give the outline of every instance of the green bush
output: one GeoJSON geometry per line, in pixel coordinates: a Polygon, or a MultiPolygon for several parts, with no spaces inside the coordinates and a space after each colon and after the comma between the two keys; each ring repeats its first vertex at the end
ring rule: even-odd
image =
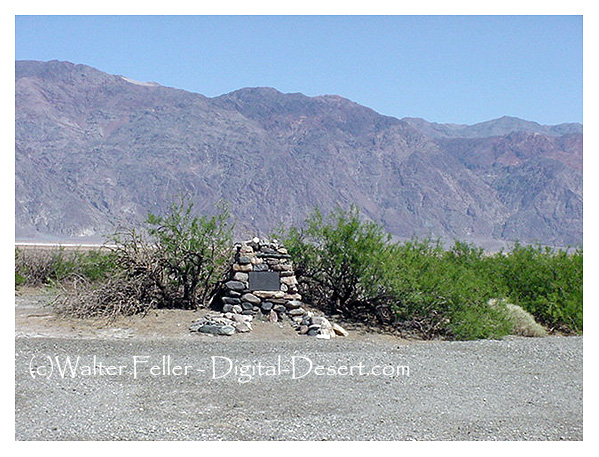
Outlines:
{"type": "Polygon", "coordinates": [[[49,285],[70,281],[77,278],[92,281],[97,281],[105,278],[113,272],[115,267],[114,256],[110,252],[98,250],[66,250],[60,246],[53,249],[36,248],[23,249],[15,248],[15,284],[32,286],[49,285]]]}
{"type": "MultiPolygon", "coordinates": [[[[394,289],[404,298],[398,311],[402,318],[419,319],[424,329],[437,331],[443,327],[443,332],[461,338],[466,338],[462,323],[458,326],[456,322],[474,321],[474,316],[479,314],[481,323],[487,321],[489,314],[497,314],[481,305],[492,298],[504,298],[532,314],[537,321],[552,329],[568,332],[581,333],[583,328],[583,254],[581,249],[570,252],[537,246],[523,246],[517,243],[511,251],[488,255],[480,248],[461,242],[456,242],[452,248],[445,251],[437,244],[428,241],[410,242],[396,246],[392,257],[397,263],[394,289]],[[449,319],[445,327],[438,323],[440,316],[449,319]],[[439,311],[442,307],[446,312],[439,311]]],[[[501,310],[501,324],[495,329],[482,325],[483,333],[472,326],[472,335],[483,334],[488,330],[488,336],[504,333],[508,326],[501,310]]]]}
{"type": "Polygon", "coordinates": [[[568,332],[580,333],[583,329],[583,254],[582,249],[578,249],[571,253],[564,250],[555,250],[549,247],[533,246],[523,246],[517,243],[512,250],[506,254],[501,253],[492,258],[501,274],[509,300],[532,314],[538,321],[551,328],[568,332]]]}
{"type": "Polygon", "coordinates": [[[116,256],[111,252],[103,252],[95,250],[91,250],[84,253],[79,253],[76,262],[77,267],[76,269],[81,276],[91,281],[99,281],[107,278],[107,276],[116,270],[116,256]]]}
{"type": "Polygon", "coordinates": [[[396,244],[391,247],[386,271],[388,288],[397,299],[393,307],[403,328],[409,331],[415,331],[425,338],[444,337],[459,339],[496,338],[510,334],[513,325],[504,310],[491,309],[485,304],[502,289],[495,284],[483,272],[483,251],[463,243],[456,243],[451,250],[445,251],[439,242],[413,240],[402,244],[396,244]]]}
{"type": "Polygon", "coordinates": [[[375,223],[361,221],[357,208],[353,207],[348,212],[338,209],[324,216],[318,209],[306,219],[304,227],[291,229],[282,236],[295,264],[296,274],[305,293],[313,299],[318,306],[329,312],[341,312],[347,315],[351,314],[356,307],[365,304],[373,305],[384,295],[381,282],[389,236],[375,223]]]}
{"type": "MultiPolygon", "coordinates": [[[[100,317],[109,318],[146,312],[153,308],[171,308],[194,309],[205,305],[225,276],[232,253],[231,239],[232,227],[228,221],[228,211],[223,206],[213,217],[194,215],[192,203],[184,198],[172,204],[170,210],[163,216],[150,214],[141,230],[127,228],[114,234],[110,239],[114,246],[108,263],[113,270],[109,277],[95,283],[90,283],[61,295],[54,303],[55,309],[62,314],[79,317],[100,317]]],[[[85,266],[88,275],[93,276],[102,272],[101,263],[91,258],[85,266]]]]}
{"type": "Polygon", "coordinates": [[[581,249],[571,252],[516,244],[512,250],[491,255],[471,244],[456,241],[450,249],[444,249],[437,240],[413,240],[402,243],[391,243],[388,236],[378,225],[361,220],[357,209],[347,211],[337,210],[325,216],[318,210],[308,217],[301,228],[292,228],[282,236],[296,264],[296,273],[305,296],[313,298],[314,304],[328,312],[340,312],[348,316],[360,319],[377,316],[381,309],[392,310],[398,327],[426,338],[443,337],[461,339],[496,338],[518,331],[513,307],[520,307],[550,329],[580,333],[583,328],[582,298],[583,256],[581,249]],[[493,299],[507,299],[512,307],[487,305],[493,299]]]}
{"type": "Polygon", "coordinates": [[[193,204],[183,197],[179,202],[173,203],[165,216],[149,214],[145,226],[145,235],[138,231],[129,229],[114,236],[116,265],[123,273],[123,279],[142,276],[145,291],[158,306],[172,308],[195,309],[199,306],[206,306],[210,297],[224,277],[231,257],[232,230],[227,209],[221,205],[216,215],[210,217],[195,215],[193,211],[193,204]]]}
{"type": "Polygon", "coordinates": [[[26,280],[26,277],[15,271],[15,287],[17,287],[25,284],[26,280]]]}
{"type": "Polygon", "coordinates": [[[315,305],[328,312],[342,312],[345,316],[360,319],[373,319],[388,315],[385,311],[391,310],[397,326],[425,338],[443,337],[464,339],[500,337],[510,333],[512,325],[505,311],[491,308],[485,304],[502,288],[488,280],[488,275],[480,273],[485,270],[482,250],[463,243],[457,243],[451,251],[445,252],[439,242],[413,240],[402,244],[390,242],[390,237],[376,224],[361,220],[357,209],[353,208],[348,211],[338,209],[324,217],[319,210],[309,216],[301,229],[293,228],[282,236],[294,260],[299,281],[305,295],[313,300],[315,305]]]}
{"type": "Polygon", "coordinates": [[[457,306],[453,311],[449,325],[450,335],[454,338],[460,340],[472,340],[477,339],[500,338],[512,334],[514,329],[514,325],[508,313],[505,309],[497,309],[489,307],[486,303],[477,302],[466,306],[457,306]]]}
{"type": "MultiPolygon", "coordinates": [[[[356,207],[347,210],[337,209],[325,215],[316,209],[301,226],[290,229],[279,235],[293,259],[301,291],[306,299],[326,312],[341,313],[353,319],[394,325],[402,331],[425,338],[439,337],[457,339],[498,338],[511,333],[542,335],[543,329],[535,328],[527,312],[549,329],[579,333],[583,331],[583,249],[570,252],[541,247],[516,244],[512,250],[491,255],[470,243],[456,242],[447,250],[437,241],[416,239],[401,243],[392,243],[390,237],[379,225],[362,219],[356,207]]],[[[61,309],[79,316],[129,314],[155,307],[195,308],[205,306],[225,276],[231,255],[232,228],[225,207],[211,217],[194,215],[192,204],[182,198],[165,216],[149,215],[144,230],[128,229],[112,237],[116,247],[111,251],[66,252],[60,249],[51,251],[15,250],[15,284],[43,285],[82,277],[89,286],[61,301],[61,309]]]]}

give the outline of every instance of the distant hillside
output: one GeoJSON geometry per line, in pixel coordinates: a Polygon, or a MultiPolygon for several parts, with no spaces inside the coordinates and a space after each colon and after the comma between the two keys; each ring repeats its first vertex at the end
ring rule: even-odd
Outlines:
{"type": "Polygon", "coordinates": [[[556,125],[541,125],[535,122],[526,121],[515,117],[504,116],[498,119],[479,123],[472,125],[446,124],[431,123],[419,118],[406,118],[402,119],[423,133],[433,138],[482,138],[494,136],[501,136],[509,134],[513,132],[520,132],[539,133],[551,136],[559,136],[569,134],[583,134],[583,128],[581,124],[575,123],[567,123],[556,125]]]}
{"type": "Polygon", "coordinates": [[[582,126],[578,124],[547,126],[508,117],[471,126],[429,123],[421,119],[388,117],[338,96],[309,97],[301,94],[284,94],[272,88],[247,88],[214,98],[149,83],[142,83],[72,63],[17,61],[16,66],[16,237],[31,240],[99,239],[112,230],[111,221],[140,221],[149,212],[163,210],[173,195],[189,192],[202,212],[209,212],[216,200],[227,199],[238,222],[238,234],[267,233],[276,227],[297,223],[316,205],[324,209],[356,203],[366,217],[383,224],[395,237],[430,236],[495,245],[511,240],[559,245],[582,244],[582,126]]]}

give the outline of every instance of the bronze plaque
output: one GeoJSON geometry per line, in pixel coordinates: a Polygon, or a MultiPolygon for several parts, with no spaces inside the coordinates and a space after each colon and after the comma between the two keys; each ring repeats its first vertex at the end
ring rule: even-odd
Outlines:
{"type": "Polygon", "coordinates": [[[276,291],[280,290],[280,283],[279,272],[263,271],[255,271],[253,272],[249,272],[249,290],[256,291],[276,291]]]}

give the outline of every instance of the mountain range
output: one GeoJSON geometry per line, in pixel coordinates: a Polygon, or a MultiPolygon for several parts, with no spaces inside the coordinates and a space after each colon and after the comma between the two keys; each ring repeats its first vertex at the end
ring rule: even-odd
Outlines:
{"type": "Polygon", "coordinates": [[[300,223],[316,205],[324,210],[356,204],[364,217],[381,224],[397,239],[432,236],[447,241],[458,239],[493,248],[514,241],[560,246],[582,245],[583,197],[582,181],[583,145],[582,125],[573,123],[548,126],[508,116],[472,125],[430,123],[423,119],[387,117],[338,95],[308,96],[298,93],[282,93],[272,88],[245,88],[214,98],[153,83],[140,82],[68,62],[17,61],[15,69],[15,209],[17,241],[98,241],[118,225],[142,221],[149,212],[162,213],[176,195],[189,194],[200,212],[212,213],[216,202],[227,200],[240,237],[269,234],[274,229],[300,223]]]}

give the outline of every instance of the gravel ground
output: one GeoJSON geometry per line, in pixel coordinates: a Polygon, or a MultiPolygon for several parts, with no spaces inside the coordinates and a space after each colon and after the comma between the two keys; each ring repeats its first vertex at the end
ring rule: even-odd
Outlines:
{"type": "Polygon", "coordinates": [[[409,343],[404,341],[347,339],[319,340],[306,337],[252,340],[234,337],[187,336],[183,339],[22,337],[16,337],[16,440],[583,440],[582,337],[510,338],[500,341],[409,343]],[[230,359],[235,368],[245,363],[257,373],[262,364],[261,375],[243,383],[247,376],[224,375],[230,359]],[[76,377],[61,377],[56,364],[80,356],[76,377]],[[361,366],[365,374],[376,366],[396,369],[390,376],[360,375],[357,369],[346,375],[343,366],[361,366]],[[291,369],[292,356],[296,356],[296,373],[272,373],[280,355],[282,369],[291,369]],[[162,372],[162,357],[170,356],[170,375],[162,372]],[[188,374],[175,375],[174,365],[189,365],[188,374]],[[317,372],[318,364],[330,368],[336,375],[317,372]],[[54,372],[47,376],[48,356],[53,360],[54,372]],[[96,366],[96,374],[84,371],[89,366],[96,366]],[[213,373],[211,356],[218,363],[213,373]],[[107,366],[116,366],[111,375],[107,366]],[[310,359],[312,371],[306,371],[310,359]]]}

